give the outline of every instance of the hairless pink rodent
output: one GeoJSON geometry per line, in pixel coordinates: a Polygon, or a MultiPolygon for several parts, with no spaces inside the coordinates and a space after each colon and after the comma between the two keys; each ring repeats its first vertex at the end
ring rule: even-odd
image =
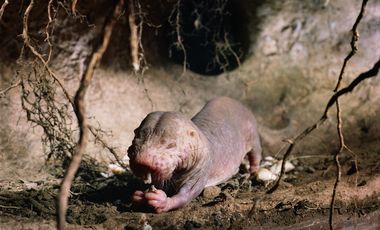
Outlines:
{"type": "Polygon", "coordinates": [[[257,124],[252,112],[236,100],[226,97],[218,97],[209,101],[191,120],[179,112],[153,112],[147,115],[135,132],[135,136],[131,145],[128,150],[131,170],[137,176],[152,184],[152,188],[145,191],[136,191],[133,195],[133,202],[137,204],[151,206],[156,213],[160,213],[183,207],[189,203],[202,192],[204,188],[222,183],[234,175],[238,170],[243,159],[247,154],[250,166],[249,171],[253,173],[258,171],[261,158],[261,147],[260,140],[257,130],[257,124]]]}

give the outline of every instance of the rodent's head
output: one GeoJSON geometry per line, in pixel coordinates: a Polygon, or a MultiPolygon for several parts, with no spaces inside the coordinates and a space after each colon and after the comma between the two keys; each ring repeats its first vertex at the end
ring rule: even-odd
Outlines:
{"type": "Polygon", "coordinates": [[[156,112],[148,115],[141,124],[135,131],[135,136],[131,145],[128,150],[128,155],[130,159],[130,165],[131,169],[136,176],[146,179],[151,175],[153,184],[158,185],[162,185],[163,182],[170,180],[173,174],[177,170],[182,170],[193,162],[190,152],[194,148],[191,140],[195,138],[195,131],[188,125],[190,121],[183,120],[183,118],[176,113],[158,113],[156,112]],[[183,135],[189,135],[190,138],[186,136],[183,135]]]}
{"type": "Polygon", "coordinates": [[[179,163],[179,155],[176,144],[175,140],[171,139],[166,139],[162,137],[156,138],[151,130],[140,130],[140,132],[136,133],[132,144],[128,150],[128,155],[130,159],[130,166],[133,172],[136,176],[141,177],[145,179],[149,172],[152,176],[153,182],[165,181],[171,178],[171,176],[179,163]],[[145,138],[141,137],[141,133],[145,134],[146,133],[150,134],[145,138]]]}

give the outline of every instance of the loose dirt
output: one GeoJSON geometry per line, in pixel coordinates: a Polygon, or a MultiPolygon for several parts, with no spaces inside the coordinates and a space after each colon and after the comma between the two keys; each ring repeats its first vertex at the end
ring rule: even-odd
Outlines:
{"type": "MultiPolygon", "coordinates": [[[[182,209],[163,214],[154,214],[147,210],[137,209],[131,205],[131,195],[137,188],[141,189],[146,185],[129,173],[108,177],[101,176],[102,168],[94,164],[87,164],[80,171],[71,191],[69,209],[67,218],[70,228],[123,229],[140,229],[149,225],[156,229],[249,229],[253,227],[261,229],[294,229],[322,229],[328,226],[328,218],[329,206],[334,178],[328,174],[329,168],[325,169],[320,167],[321,162],[314,163],[304,160],[301,165],[288,174],[277,191],[272,194],[266,194],[267,188],[263,185],[252,183],[246,173],[239,173],[226,182],[218,186],[220,193],[210,197],[200,196],[189,205],[182,209]]],[[[378,229],[380,198],[379,200],[380,182],[379,165],[372,162],[380,162],[379,154],[375,154],[369,159],[359,159],[360,174],[351,172],[351,164],[345,164],[342,171],[343,175],[342,181],[339,186],[334,218],[337,229],[353,227],[360,229],[378,229]]],[[[57,180],[50,181],[25,181],[1,182],[0,199],[1,229],[10,228],[14,229],[54,227],[56,198],[59,185],[57,180]]]]}

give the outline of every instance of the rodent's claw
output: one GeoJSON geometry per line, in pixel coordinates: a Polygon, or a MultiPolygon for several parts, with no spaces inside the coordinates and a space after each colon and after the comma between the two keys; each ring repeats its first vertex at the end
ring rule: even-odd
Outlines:
{"type": "Polygon", "coordinates": [[[148,204],[154,208],[157,214],[158,213],[166,212],[169,210],[168,205],[168,203],[169,199],[164,191],[159,189],[155,189],[157,190],[151,190],[145,193],[145,199],[146,199],[148,204]]]}

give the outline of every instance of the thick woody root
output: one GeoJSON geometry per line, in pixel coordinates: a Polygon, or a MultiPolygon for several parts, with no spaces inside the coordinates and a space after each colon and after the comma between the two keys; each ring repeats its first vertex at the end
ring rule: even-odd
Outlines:
{"type": "Polygon", "coordinates": [[[73,179],[80,165],[81,160],[86,148],[88,142],[89,128],[88,122],[86,118],[85,101],[84,99],[88,88],[91,82],[96,67],[102,57],[108,46],[114,25],[121,14],[123,13],[125,2],[124,0],[119,0],[112,13],[113,14],[106,19],[102,32],[102,40],[94,50],[90,58],[90,60],[85,72],[82,77],[80,84],[75,96],[74,103],[74,109],[78,122],[80,133],[79,140],[72,158],[61,185],[58,202],[57,225],[58,229],[64,229],[66,223],[65,219],[67,210],[69,193],[73,179]]]}

